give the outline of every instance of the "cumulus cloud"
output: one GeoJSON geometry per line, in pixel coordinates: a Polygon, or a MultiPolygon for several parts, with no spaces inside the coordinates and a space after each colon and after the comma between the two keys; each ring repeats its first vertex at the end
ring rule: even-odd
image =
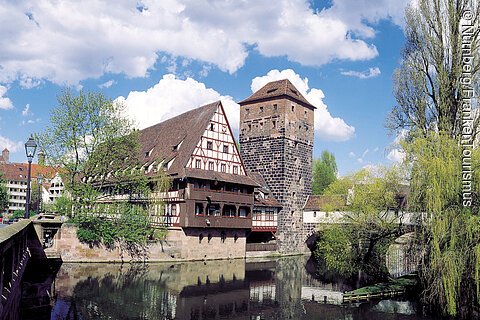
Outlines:
{"type": "Polygon", "coordinates": [[[400,163],[404,160],[406,155],[405,151],[401,148],[401,143],[405,138],[408,132],[408,131],[404,129],[399,132],[399,133],[391,144],[389,148],[391,149],[386,157],[389,161],[400,163]]]}
{"type": "Polygon", "coordinates": [[[30,87],[38,85],[45,79],[58,84],[76,84],[83,79],[99,77],[106,73],[124,74],[128,77],[145,77],[163,54],[199,61],[231,73],[242,67],[250,51],[254,50],[267,57],[284,57],[304,65],[320,65],[336,60],[368,60],[378,55],[378,51],[372,42],[375,32],[373,25],[383,19],[388,19],[399,25],[406,1],[388,0],[335,0],[330,7],[315,12],[306,0],[281,0],[274,2],[249,0],[241,1],[172,0],[138,3],[125,1],[109,2],[98,0],[52,2],[48,0],[28,1],[4,2],[0,9],[0,20],[3,26],[0,30],[0,45],[2,52],[0,59],[0,83],[7,83],[20,79],[23,86],[30,87]]]}
{"type": "Polygon", "coordinates": [[[286,78],[290,80],[295,87],[300,91],[309,102],[317,108],[315,111],[315,129],[316,133],[321,139],[331,141],[346,141],[353,137],[355,133],[355,128],[345,123],[343,119],[337,117],[333,117],[330,113],[327,106],[323,101],[325,95],[321,89],[313,88],[309,88],[308,82],[308,78],[302,78],[291,69],[281,70],[271,70],[264,76],[253,78],[251,87],[253,93],[269,82],[286,78]]]}
{"type": "Polygon", "coordinates": [[[125,104],[127,115],[134,120],[140,129],[153,125],[180,114],[211,102],[221,100],[229,121],[232,128],[238,129],[239,123],[239,107],[230,96],[224,96],[213,89],[207,87],[202,83],[190,78],[182,80],[171,74],[167,74],[154,86],[145,91],[131,91],[126,98],[122,96],[118,98],[114,101],[125,104]]]}
{"type": "Polygon", "coordinates": [[[8,97],[5,97],[5,95],[7,91],[7,87],[0,85],[0,109],[8,110],[13,108],[13,105],[11,101],[8,97]]]}
{"type": "Polygon", "coordinates": [[[369,68],[368,70],[360,72],[351,70],[349,71],[342,71],[341,73],[342,75],[356,77],[360,79],[366,79],[379,76],[381,73],[380,69],[377,67],[373,67],[375,68],[369,68]]]}
{"type": "Polygon", "coordinates": [[[0,150],[2,150],[6,147],[9,151],[14,152],[20,151],[23,147],[23,143],[21,142],[16,142],[6,137],[2,136],[0,136],[0,150]]]}
{"type": "Polygon", "coordinates": [[[388,159],[391,161],[400,163],[404,160],[405,156],[405,152],[403,150],[396,148],[395,148],[391,150],[390,151],[387,156],[387,160],[388,159]]]}

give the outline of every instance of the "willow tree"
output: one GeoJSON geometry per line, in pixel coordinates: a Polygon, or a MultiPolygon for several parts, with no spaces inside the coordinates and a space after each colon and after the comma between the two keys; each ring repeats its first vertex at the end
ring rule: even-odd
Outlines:
{"type": "Polygon", "coordinates": [[[347,199],[347,205],[342,209],[345,213],[340,225],[326,225],[320,226],[321,230],[314,254],[320,261],[324,261],[327,268],[343,273],[350,273],[361,270],[368,274],[377,278],[383,278],[388,274],[385,259],[388,246],[398,237],[402,234],[402,214],[398,211],[399,205],[397,196],[402,193],[402,171],[400,167],[388,168],[380,168],[375,172],[364,169],[350,176],[345,177],[334,182],[325,191],[326,200],[334,200],[336,196],[340,195],[347,199]]]}
{"type": "Polygon", "coordinates": [[[478,193],[480,189],[480,150],[475,148],[472,161],[474,169],[473,183],[475,192],[473,206],[465,208],[462,204],[462,150],[457,141],[445,134],[429,133],[426,138],[417,138],[410,144],[403,145],[407,153],[407,163],[411,168],[411,193],[409,199],[410,210],[427,213],[429,217],[424,222],[419,238],[420,244],[424,249],[420,272],[420,276],[423,286],[423,298],[431,309],[452,316],[461,316],[465,318],[471,318],[475,306],[479,307],[480,297],[480,222],[478,202],[478,193]]]}
{"type": "MultiPolygon", "coordinates": [[[[429,131],[445,132],[452,137],[458,138],[462,131],[462,102],[471,95],[469,89],[479,92],[479,78],[480,60],[479,47],[480,41],[478,24],[480,20],[480,3],[476,0],[420,0],[411,3],[406,10],[406,25],[405,32],[406,40],[401,65],[394,74],[394,94],[397,102],[388,119],[387,126],[394,131],[407,130],[410,136],[415,135],[426,137],[429,131]],[[467,21],[465,17],[472,18],[467,21]]],[[[474,137],[478,132],[480,119],[477,112],[473,126],[474,137]]]]}

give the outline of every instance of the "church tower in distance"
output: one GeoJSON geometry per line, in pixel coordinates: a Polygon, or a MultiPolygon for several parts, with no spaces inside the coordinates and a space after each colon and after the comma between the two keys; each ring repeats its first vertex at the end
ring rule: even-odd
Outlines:
{"type": "Polygon", "coordinates": [[[312,166],[312,157],[314,138],[314,108],[288,79],[278,81],[270,82],[246,99],[240,102],[240,152],[247,170],[261,174],[271,190],[273,195],[283,206],[278,218],[277,242],[279,251],[283,253],[298,252],[305,249],[302,229],[303,225],[302,211],[307,198],[311,194],[312,166]]]}

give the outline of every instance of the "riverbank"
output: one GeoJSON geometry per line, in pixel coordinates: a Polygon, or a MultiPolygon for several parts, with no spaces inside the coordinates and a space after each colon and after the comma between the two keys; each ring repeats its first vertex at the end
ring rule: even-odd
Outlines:
{"type": "Polygon", "coordinates": [[[387,297],[392,297],[406,294],[407,292],[412,291],[418,286],[418,278],[416,274],[411,274],[387,281],[386,283],[379,283],[372,285],[363,287],[344,293],[343,298],[344,303],[354,302],[373,299],[387,297]]]}

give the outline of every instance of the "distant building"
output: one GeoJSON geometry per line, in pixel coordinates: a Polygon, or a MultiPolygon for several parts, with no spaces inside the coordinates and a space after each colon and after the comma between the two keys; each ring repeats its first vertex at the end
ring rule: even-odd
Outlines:
{"type": "MultiPolygon", "coordinates": [[[[9,163],[9,153],[8,149],[4,149],[0,158],[0,171],[2,174],[2,178],[5,180],[10,199],[9,200],[9,207],[5,213],[11,214],[18,210],[24,211],[26,203],[27,176],[28,172],[28,163],[9,163]]],[[[55,200],[49,196],[51,187],[51,181],[55,179],[57,185],[61,185],[61,179],[58,175],[59,168],[48,166],[42,166],[38,164],[32,163],[31,168],[31,181],[33,185],[36,182],[39,175],[43,175],[43,182],[40,189],[40,193],[42,196],[42,203],[51,203],[55,200]]],[[[63,190],[63,183],[62,187],[55,191],[55,198],[61,195],[63,190]]],[[[31,210],[38,210],[38,203],[31,203],[31,210]]],[[[32,190],[32,193],[37,191],[32,190]]]]}

